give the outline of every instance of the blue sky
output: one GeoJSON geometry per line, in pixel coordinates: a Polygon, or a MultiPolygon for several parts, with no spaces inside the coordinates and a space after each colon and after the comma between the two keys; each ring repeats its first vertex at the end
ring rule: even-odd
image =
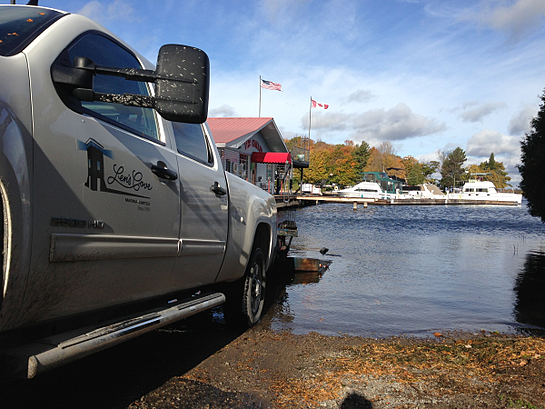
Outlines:
{"type": "Polygon", "coordinates": [[[155,61],[159,47],[166,43],[178,43],[196,46],[206,51],[211,59],[210,116],[259,116],[259,77],[282,84],[282,92],[262,89],[262,116],[273,116],[284,138],[308,134],[309,98],[330,105],[328,110],[313,109],[311,138],[330,143],[342,143],[346,140],[365,141],[375,147],[386,141],[391,142],[399,156],[411,155],[421,160],[437,160],[437,151],[451,150],[459,146],[467,152],[468,164],[483,162],[493,152],[497,161],[503,161],[516,184],[520,179],[514,165],[520,162],[520,140],[529,129],[529,122],[539,109],[539,97],[545,87],[545,0],[230,0],[92,0],[39,0],[42,5],[82,14],[96,20],[134,47],[151,61],[155,61]]]}

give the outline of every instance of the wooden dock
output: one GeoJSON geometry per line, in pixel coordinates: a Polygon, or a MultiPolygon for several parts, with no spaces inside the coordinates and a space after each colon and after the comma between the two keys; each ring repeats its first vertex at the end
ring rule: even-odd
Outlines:
{"type": "Polygon", "coordinates": [[[518,206],[519,204],[514,202],[500,201],[450,199],[445,198],[437,199],[427,199],[423,198],[417,199],[391,199],[351,198],[341,197],[330,195],[275,195],[278,210],[285,210],[290,208],[316,205],[324,203],[342,203],[351,204],[355,210],[360,204],[365,208],[370,205],[396,206],[415,205],[443,206],[447,205],[485,205],[508,206],[518,206]]]}
{"type": "Polygon", "coordinates": [[[283,209],[295,207],[300,207],[302,206],[302,202],[298,199],[298,195],[294,194],[286,194],[282,195],[276,195],[274,196],[276,201],[277,209],[281,210],[283,209]]]}
{"type": "Polygon", "coordinates": [[[462,205],[489,205],[512,206],[518,206],[519,204],[514,202],[500,201],[474,200],[452,199],[445,198],[437,199],[427,199],[423,198],[419,199],[375,199],[353,198],[347,198],[334,196],[300,195],[296,199],[303,206],[324,203],[351,203],[355,209],[359,204],[363,204],[365,208],[369,205],[385,205],[389,206],[404,205],[462,205]]]}

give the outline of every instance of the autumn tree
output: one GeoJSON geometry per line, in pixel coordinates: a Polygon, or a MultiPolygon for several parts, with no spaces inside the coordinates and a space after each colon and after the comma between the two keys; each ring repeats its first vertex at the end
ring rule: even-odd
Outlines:
{"type": "Polygon", "coordinates": [[[382,172],[385,170],[383,162],[383,155],[377,148],[373,147],[369,150],[369,158],[367,163],[363,171],[372,172],[382,172]]]}
{"type": "Polygon", "coordinates": [[[463,166],[466,160],[466,156],[465,151],[458,147],[451,152],[445,152],[443,162],[441,166],[441,174],[442,178],[440,183],[443,188],[448,187],[455,186],[456,182],[462,180],[465,170],[463,166]]]}
{"type": "Polygon", "coordinates": [[[545,174],[543,170],[545,163],[545,89],[541,98],[540,108],[536,116],[531,120],[531,132],[527,134],[521,143],[521,159],[522,163],[518,167],[522,177],[520,185],[528,202],[528,207],[531,215],[541,218],[542,222],[545,222],[545,190],[543,187],[545,184],[545,174]]]}
{"type": "Polygon", "coordinates": [[[319,148],[315,146],[310,153],[309,168],[304,174],[304,181],[311,183],[321,183],[325,181],[329,178],[329,168],[330,154],[327,147],[321,147],[319,148]]]}
{"type": "Polygon", "coordinates": [[[505,167],[503,162],[499,162],[495,161],[494,155],[495,154],[491,153],[489,160],[481,163],[479,167],[484,170],[484,173],[490,173],[490,175],[484,175],[483,180],[492,181],[497,188],[504,188],[508,186],[508,183],[511,179],[505,171],[505,167]]]}
{"type": "Polygon", "coordinates": [[[396,151],[392,143],[388,141],[384,141],[379,145],[378,149],[382,154],[383,168],[390,177],[397,177],[402,179],[406,179],[406,171],[401,158],[397,156],[396,151]]]}
{"type": "Polygon", "coordinates": [[[407,156],[403,158],[402,157],[401,161],[408,177],[411,171],[413,166],[419,162],[412,156],[407,156]]]}
{"type": "Polygon", "coordinates": [[[405,170],[401,158],[395,154],[395,150],[391,142],[383,142],[376,148],[374,147],[369,150],[369,159],[365,168],[364,171],[385,172],[390,176],[396,176],[402,178],[406,178],[405,170]]]}
{"type": "Polygon", "coordinates": [[[504,188],[508,186],[507,182],[511,180],[506,171],[505,173],[505,168],[502,162],[496,162],[492,153],[491,158],[493,160],[485,161],[478,165],[470,165],[467,169],[467,171],[470,176],[473,175],[485,181],[489,181],[493,183],[498,188],[504,188]],[[490,165],[491,161],[493,163],[492,168],[490,165]]]}
{"type": "Polygon", "coordinates": [[[358,177],[358,173],[355,167],[356,163],[353,154],[355,147],[354,143],[348,143],[346,141],[344,145],[335,145],[330,155],[329,172],[329,181],[340,185],[343,187],[354,183],[358,177]]]}

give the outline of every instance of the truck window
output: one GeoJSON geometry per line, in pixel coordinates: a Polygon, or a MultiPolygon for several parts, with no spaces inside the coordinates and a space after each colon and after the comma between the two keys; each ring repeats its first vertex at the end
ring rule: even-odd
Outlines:
{"type": "Polygon", "coordinates": [[[210,148],[205,137],[201,124],[178,123],[172,122],[177,149],[179,153],[183,154],[208,165],[213,165],[213,159],[210,148]]]}
{"type": "Polygon", "coordinates": [[[0,55],[5,56],[9,56],[14,55],[21,51],[41,33],[55,21],[59,18],[63,16],[63,14],[53,10],[35,7],[22,7],[14,6],[3,8],[0,18],[0,55]]]}
{"type": "MultiPolygon", "coordinates": [[[[95,101],[96,102],[79,101],[67,94],[58,93],[68,107],[80,113],[85,113],[147,138],[155,140],[159,139],[154,111],[150,108],[145,108],[95,101]]],[[[87,33],[75,40],[57,59],[54,64],[65,66],[72,66],[75,57],[86,57],[91,59],[95,64],[123,68],[127,67],[142,68],[136,57],[121,45],[107,37],[98,33],[87,33]]],[[[94,90],[98,92],[118,94],[128,93],[142,95],[149,95],[148,85],[144,82],[128,81],[123,78],[104,75],[96,75],[94,81],[94,90]]]]}

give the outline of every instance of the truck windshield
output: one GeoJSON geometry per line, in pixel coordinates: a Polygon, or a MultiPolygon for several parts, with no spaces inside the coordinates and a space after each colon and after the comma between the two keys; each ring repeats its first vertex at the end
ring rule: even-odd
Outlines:
{"type": "Polygon", "coordinates": [[[52,10],[34,6],[6,6],[0,6],[0,56],[9,56],[17,54],[22,50],[50,25],[65,14],[52,10]]]}

